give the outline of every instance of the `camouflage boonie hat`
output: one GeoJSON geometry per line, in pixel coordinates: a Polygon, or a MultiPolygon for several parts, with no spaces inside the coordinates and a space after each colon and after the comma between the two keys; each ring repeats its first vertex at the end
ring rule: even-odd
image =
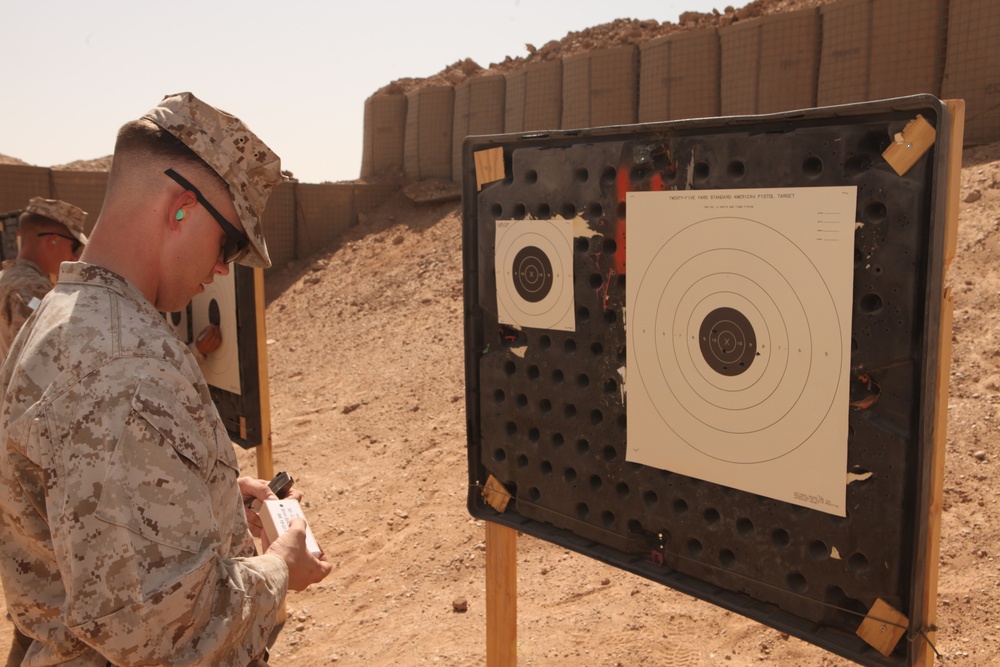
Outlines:
{"type": "Polygon", "coordinates": [[[155,123],[182,141],[223,178],[228,185],[238,214],[250,243],[249,252],[238,262],[246,266],[267,268],[271,266],[263,233],[261,219],[271,188],[284,180],[280,167],[280,158],[237,118],[202,101],[188,91],[167,96],[143,117],[155,123]]]}
{"type": "Polygon", "coordinates": [[[83,231],[87,213],[78,207],[63,201],[38,197],[32,197],[23,212],[42,216],[65,226],[72,236],[85,245],[88,240],[83,231]]]}

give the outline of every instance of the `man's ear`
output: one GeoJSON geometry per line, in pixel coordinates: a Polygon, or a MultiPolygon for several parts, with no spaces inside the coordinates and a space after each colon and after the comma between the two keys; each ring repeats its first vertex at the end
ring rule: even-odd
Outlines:
{"type": "Polygon", "coordinates": [[[188,219],[194,206],[197,202],[196,196],[189,191],[185,191],[176,197],[168,208],[166,214],[167,218],[166,222],[168,227],[172,229],[178,228],[181,223],[188,219]]]}

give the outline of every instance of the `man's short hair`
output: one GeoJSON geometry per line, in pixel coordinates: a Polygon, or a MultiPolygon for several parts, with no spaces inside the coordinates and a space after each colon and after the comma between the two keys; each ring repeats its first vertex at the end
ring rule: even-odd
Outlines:
{"type": "Polygon", "coordinates": [[[228,186],[224,179],[208,165],[190,148],[167,130],[147,119],[138,119],[127,123],[121,127],[118,133],[115,146],[115,156],[126,154],[158,158],[175,165],[181,170],[194,168],[213,179],[213,183],[222,191],[229,192],[228,186]]]}

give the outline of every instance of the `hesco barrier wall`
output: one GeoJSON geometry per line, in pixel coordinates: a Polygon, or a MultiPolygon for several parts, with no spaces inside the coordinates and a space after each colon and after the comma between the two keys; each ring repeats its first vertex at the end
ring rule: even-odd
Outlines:
{"type": "Polygon", "coordinates": [[[716,116],[720,115],[720,54],[718,30],[714,29],[690,31],[665,36],[643,44],[640,48],[640,66],[638,122],[650,122],[716,116]]]}
{"type": "Polygon", "coordinates": [[[407,102],[405,95],[384,95],[370,98],[365,102],[364,115],[364,137],[361,176],[366,177],[376,176],[398,172],[403,164],[407,102]]]}
{"type": "Polygon", "coordinates": [[[562,60],[553,60],[538,63],[505,75],[506,89],[505,102],[505,121],[504,132],[523,132],[550,129],[561,125],[562,103],[562,60]]]}
{"type": "Polygon", "coordinates": [[[299,256],[296,242],[298,235],[296,209],[296,193],[298,183],[283,183],[272,189],[264,212],[263,221],[268,252],[272,262],[272,267],[282,267],[299,256]]]}
{"type": "MultiPolygon", "coordinates": [[[[1000,140],[1000,3],[995,0],[840,0],[822,6],[743,21],[725,27],[682,31],[636,46],[628,45],[537,63],[504,75],[506,95],[493,94],[504,107],[502,132],[518,133],[706,117],[768,113],[929,93],[943,99],[966,100],[965,142],[970,145],[1000,140]]],[[[411,178],[449,178],[460,183],[461,173],[454,160],[463,139],[479,132],[464,131],[464,125],[495,123],[496,110],[468,108],[454,93],[449,102],[446,86],[405,96],[410,103],[401,114],[401,99],[394,100],[395,117],[369,115],[369,106],[391,104],[374,95],[366,103],[363,177],[377,149],[385,157],[381,169],[404,171],[411,178]],[[444,154],[451,155],[450,168],[444,164],[444,154]]]]}
{"type": "Polygon", "coordinates": [[[59,171],[47,168],[21,165],[0,165],[0,213],[18,211],[24,207],[32,197],[39,196],[67,201],[77,206],[87,213],[85,231],[89,233],[100,211],[107,183],[107,174],[103,172],[59,171]]]}
{"type": "Polygon", "coordinates": [[[965,133],[967,142],[972,144],[996,141],[1000,136],[1000,4],[994,0],[949,0],[947,50],[942,88],[942,97],[960,97],[966,100],[967,106],[965,133]]]}
{"type": "Polygon", "coordinates": [[[787,13],[771,15],[758,20],[738,23],[720,30],[721,66],[720,82],[721,90],[721,114],[725,116],[770,113],[815,106],[820,50],[820,15],[816,9],[806,9],[787,13]]]}
{"type": "Polygon", "coordinates": [[[943,70],[947,24],[947,3],[942,0],[842,0],[822,7],[822,52],[820,62],[817,103],[822,106],[901,96],[918,91],[934,91],[938,89],[943,70]],[[896,39],[899,34],[908,35],[906,40],[896,39]]]}
{"type": "Polygon", "coordinates": [[[636,122],[638,86],[638,50],[633,44],[619,47],[597,50],[568,57],[563,60],[562,105],[562,129],[572,129],[602,126],[631,124],[636,122]]]}
{"type": "MultiPolygon", "coordinates": [[[[51,170],[46,168],[15,165],[0,165],[0,212],[6,212],[24,207],[32,196],[54,197],[51,178],[51,170]]],[[[96,213],[87,208],[80,206],[89,213],[89,221],[96,218],[96,213]]]]}
{"type": "Polygon", "coordinates": [[[407,177],[420,180],[437,179],[450,179],[452,170],[452,135],[455,91],[453,86],[434,86],[417,90],[406,95],[407,105],[403,159],[403,171],[407,177]]]}
{"type": "Polygon", "coordinates": [[[455,107],[451,145],[452,149],[452,174],[460,174],[462,162],[462,142],[465,136],[492,134],[504,132],[506,82],[503,76],[484,76],[467,80],[455,87],[455,107]]]}
{"type": "MultiPolygon", "coordinates": [[[[370,211],[399,191],[399,185],[342,183],[307,184],[286,181],[273,189],[263,216],[264,228],[273,269],[281,268],[291,261],[309,256],[333,240],[346,229],[358,223],[359,215],[370,211]]],[[[20,211],[32,197],[39,196],[64,200],[78,206],[88,213],[85,231],[90,232],[100,213],[107,184],[107,173],[53,170],[48,168],[18,165],[0,165],[0,214],[20,211]]]]}

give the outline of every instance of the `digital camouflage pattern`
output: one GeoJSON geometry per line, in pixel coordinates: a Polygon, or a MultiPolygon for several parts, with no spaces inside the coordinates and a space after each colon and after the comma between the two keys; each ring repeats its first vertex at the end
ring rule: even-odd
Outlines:
{"type": "Polygon", "coordinates": [[[29,305],[33,298],[42,299],[53,287],[50,277],[34,262],[21,258],[5,263],[0,275],[0,360],[5,358],[16,336],[26,321],[34,311],[29,305]]]}
{"type": "Polygon", "coordinates": [[[105,268],[74,261],[62,265],[59,282],[25,327],[0,372],[0,386],[7,387],[0,404],[0,442],[6,443],[0,473],[0,569],[8,608],[21,630],[35,639],[23,664],[33,666],[175,665],[258,666],[287,588],[288,568],[277,555],[254,556],[238,485],[236,456],[194,357],[137,288],[105,268]]]}
{"type": "Polygon", "coordinates": [[[23,213],[32,213],[49,219],[61,224],[81,243],[86,244],[88,240],[84,232],[87,213],[78,207],[63,201],[38,197],[32,197],[25,208],[23,213]]]}
{"type": "Polygon", "coordinates": [[[251,267],[267,268],[271,265],[264,237],[261,219],[271,189],[283,180],[280,167],[280,158],[236,117],[213,107],[187,92],[165,96],[159,105],[143,116],[168,131],[190,148],[224,179],[228,185],[237,211],[251,244],[251,250],[238,262],[251,267]]]}

